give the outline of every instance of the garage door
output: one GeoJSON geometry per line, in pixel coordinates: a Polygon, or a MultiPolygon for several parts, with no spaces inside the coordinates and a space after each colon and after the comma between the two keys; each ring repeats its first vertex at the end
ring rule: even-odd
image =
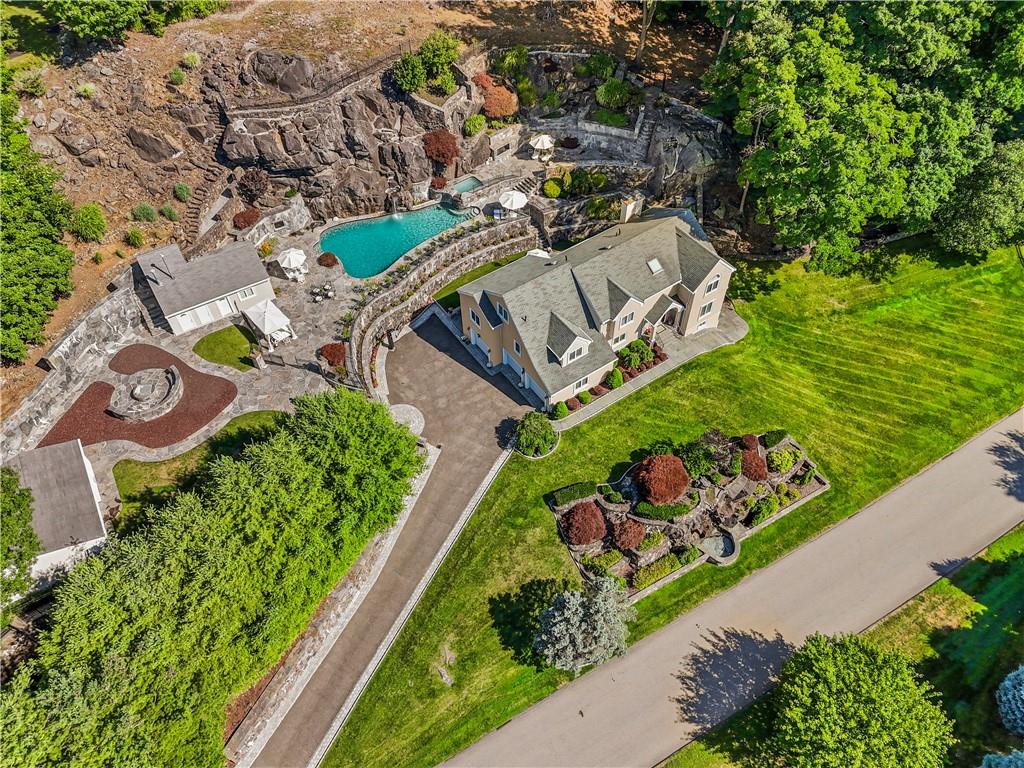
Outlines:
{"type": "Polygon", "coordinates": [[[490,352],[489,348],[476,331],[472,329],[471,333],[471,337],[472,343],[482,350],[490,359],[490,352]]]}

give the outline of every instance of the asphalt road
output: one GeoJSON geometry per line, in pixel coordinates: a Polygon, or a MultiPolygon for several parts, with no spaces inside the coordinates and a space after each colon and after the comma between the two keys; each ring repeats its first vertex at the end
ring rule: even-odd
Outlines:
{"type": "Polygon", "coordinates": [[[808,634],[857,632],[869,627],[1024,519],[1024,409],[1002,421],[829,531],[637,643],[624,655],[574,681],[505,724],[446,763],[451,766],[653,766],[706,730],[722,721],[768,690],[771,676],[808,634]]]}
{"type": "Polygon", "coordinates": [[[254,765],[263,768],[306,768],[335,718],[472,497],[501,452],[499,433],[509,428],[509,421],[531,408],[504,378],[487,376],[436,318],[399,340],[386,363],[391,402],[415,404],[425,416],[424,438],[443,449],[378,579],[325,658],[256,759],[254,765]]]}

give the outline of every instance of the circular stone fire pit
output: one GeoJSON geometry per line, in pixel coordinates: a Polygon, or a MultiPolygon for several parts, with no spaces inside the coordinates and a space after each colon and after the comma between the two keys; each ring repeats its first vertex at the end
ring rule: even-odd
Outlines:
{"type": "Polygon", "coordinates": [[[178,370],[174,365],[164,369],[156,368],[146,369],[132,374],[120,376],[107,410],[110,415],[120,419],[132,421],[148,421],[164,415],[172,410],[181,399],[183,392],[181,377],[178,370]]]}

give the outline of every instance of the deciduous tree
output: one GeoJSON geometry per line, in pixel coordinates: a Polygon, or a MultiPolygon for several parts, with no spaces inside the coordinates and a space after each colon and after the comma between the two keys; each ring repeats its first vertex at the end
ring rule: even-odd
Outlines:
{"type": "Polygon", "coordinates": [[[8,617],[8,604],[14,595],[25,595],[32,585],[30,574],[32,564],[41,549],[41,544],[31,525],[32,515],[32,496],[30,490],[21,487],[16,473],[7,466],[0,470],[0,605],[2,609],[0,624],[6,624],[8,617]]]}

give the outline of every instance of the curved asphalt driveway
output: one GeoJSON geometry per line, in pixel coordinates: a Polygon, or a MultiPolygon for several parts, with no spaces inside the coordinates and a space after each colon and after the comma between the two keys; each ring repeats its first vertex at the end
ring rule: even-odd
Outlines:
{"type": "Polygon", "coordinates": [[[446,763],[451,766],[651,766],[659,763],[703,731],[719,723],[764,693],[782,661],[812,632],[858,632],[870,626],[1024,519],[1024,411],[1018,411],[834,528],[636,644],[626,654],[571,683],[510,721],[446,763]]]}
{"type": "Polygon", "coordinates": [[[424,439],[443,448],[380,576],[327,655],[258,756],[254,765],[270,768],[306,767],[347,699],[484,478],[501,453],[499,439],[514,419],[531,409],[512,385],[501,376],[488,377],[437,318],[399,340],[385,362],[391,404],[408,403],[416,406],[425,417],[424,439]]]}

